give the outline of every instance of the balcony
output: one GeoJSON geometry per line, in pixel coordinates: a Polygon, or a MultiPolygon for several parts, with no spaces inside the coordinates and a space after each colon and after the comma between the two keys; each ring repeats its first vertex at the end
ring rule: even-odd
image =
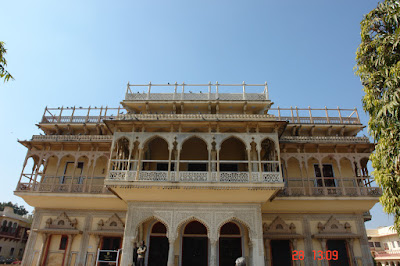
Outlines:
{"type": "Polygon", "coordinates": [[[285,187],[279,195],[281,197],[378,197],[382,195],[382,188],[370,186],[374,178],[367,177],[347,178],[339,178],[341,177],[329,178],[325,177],[324,179],[326,184],[337,184],[337,186],[323,186],[322,179],[307,180],[299,178],[290,178],[286,183],[285,187]],[[305,185],[299,186],[302,182],[305,185]],[[363,185],[368,184],[370,185],[363,185]]]}
{"type": "Polygon", "coordinates": [[[66,178],[67,182],[65,183],[54,182],[50,183],[32,183],[34,182],[28,183],[19,183],[16,189],[17,192],[29,192],[52,193],[77,193],[100,194],[111,194],[103,184],[99,185],[100,184],[93,185],[85,178],[83,182],[79,183],[80,178],[62,177],[54,177],[46,176],[46,178],[56,180],[61,180],[62,178],[66,178]]]}

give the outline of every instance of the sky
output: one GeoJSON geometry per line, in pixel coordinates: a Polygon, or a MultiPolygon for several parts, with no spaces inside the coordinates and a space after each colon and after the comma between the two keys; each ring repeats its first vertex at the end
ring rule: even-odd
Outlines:
{"type": "MultiPolygon", "coordinates": [[[[35,124],[39,122],[46,106],[52,107],[67,106],[104,106],[117,107],[124,96],[127,82],[139,84],[176,82],[197,83],[219,82],[224,83],[268,83],[270,98],[274,103],[274,107],[292,107],[333,108],[358,108],[362,124],[367,124],[368,119],[362,108],[361,100],[363,93],[359,79],[354,73],[355,53],[360,42],[360,22],[365,14],[377,6],[377,0],[336,0],[238,1],[234,0],[170,1],[74,1],[12,1],[0,0],[2,24],[0,32],[0,41],[6,42],[8,69],[16,80],[0,84],[0,117],[2,148],[0,155],[0,201],[12,201],[32,209],[20,198],[13,195],[27,150],[17,140],[25,140],[40,132],[35,124]]],[[[365,224],[367,228],[392,225],[393,219],[382,211],[382,207],[377,203],[371,211],[373,219],[365,224]]],[[[368,134],[365,129],[360,135],[368,134]]]]}

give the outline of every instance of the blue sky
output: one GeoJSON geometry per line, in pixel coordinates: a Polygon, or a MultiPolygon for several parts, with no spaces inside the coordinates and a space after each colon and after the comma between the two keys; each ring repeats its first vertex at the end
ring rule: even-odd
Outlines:
{"type": "MultiPolygon", "coordinates": [[[[270,95],[275,107],[329,107],[358,108],[363,123],[368,122],[361,105],[362,87],[358,77],[354,76],[355,52],[360,42],[360,22],[363,16],[376,6],[379,1],[371,0],[255,1],[71,1],[2,1],[2,28],[0,32],[0,40],[6,42],[8,69],[16,79],[6,84],[0,83],[1,138],[3,150],[0,154],[1,181],[0,192],[0,201],[24,202],[12,193],[18,180],[26,150],[23,146],[17,143],[17,139],[28,139],[39,131],[34,124],[40,121],[45,107],[102,105],[114,107],[123,99],[127,82],[136,83],[165,83],[169,82],[204,83],[217,81],[221,83],[261,83],[268,82],[270,95]]],[[[372,210],[373,220],[365,224],[368,228],[391,224],[393,220],[381,211],[381,206],[377,204],[372,210]]]]}

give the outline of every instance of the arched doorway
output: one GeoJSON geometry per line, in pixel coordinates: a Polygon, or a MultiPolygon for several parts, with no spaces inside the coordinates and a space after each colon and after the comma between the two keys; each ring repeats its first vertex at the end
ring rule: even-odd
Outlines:
{"type": "Polygon", "coordinates": [[[167,265],[168,258],[169,244],[167,236],[166,237],[167,230],[164,224],[160,222],[156,222],[152,227],[150,235],[149,249],[148,266],[158,266],[167,265]]]}
{"type": "Polygon", "coordinates": [[[182,266],[208,266],[208,245],[207,228],[201,223],[197,221],[192,221],[185,226],[183,234],[182,245],[182,266]]]}
{"type": "Polygon", "coordinates": [[[232,222],[228,222],[222,226],[220,230],[219,247],[219,266],[228,266],[235,265],[235,261],[237,258],[242,256],[242,236],[241,231],[239,227],[236,223],[232,222]]]}

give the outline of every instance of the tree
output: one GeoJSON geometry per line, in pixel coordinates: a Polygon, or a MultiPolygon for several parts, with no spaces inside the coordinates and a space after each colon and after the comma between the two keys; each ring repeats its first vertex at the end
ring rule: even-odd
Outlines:
{"type": "Polygon", "coordinates": [[[386,0],[365,16],[361,23],[361,42],[356,54],[356,74],[360,77],[365,95],[363,99],[363,108],[369,115],[368,129],[375,141],[375,151],[370,158],[374,169],[373,173],[375,180],[383,189],[383,194],[380,200],[386,213],[395,215],[394,228],[400,234],[400,30],[399,26],[400,12],[400,5],[399,0],[386,0]]]}
{"type": "Polygon", "coordinates": [[[24,215],[28,213],[28,212],[24,207],[23,205],[19,206],[17,205],[19,204],[14,204],[11,202],[3,202],[1,203],[0,204],[0,211],[3,211],[4,209],[4,207],[9,206],[13,208],[14,209],[14,213],[20,215],[24,215]]]}
{"type": "Polygon", "coordinates": [[[4,56],[7,52],[7,49],[5,49],[4,44],[5,43],[0,41],[0,78],[4,78],[4,82],[11,80],[9,79],[14,79],[12,75],[7,71],[5,67],[7,66],[7,62],[4,56]]]}

